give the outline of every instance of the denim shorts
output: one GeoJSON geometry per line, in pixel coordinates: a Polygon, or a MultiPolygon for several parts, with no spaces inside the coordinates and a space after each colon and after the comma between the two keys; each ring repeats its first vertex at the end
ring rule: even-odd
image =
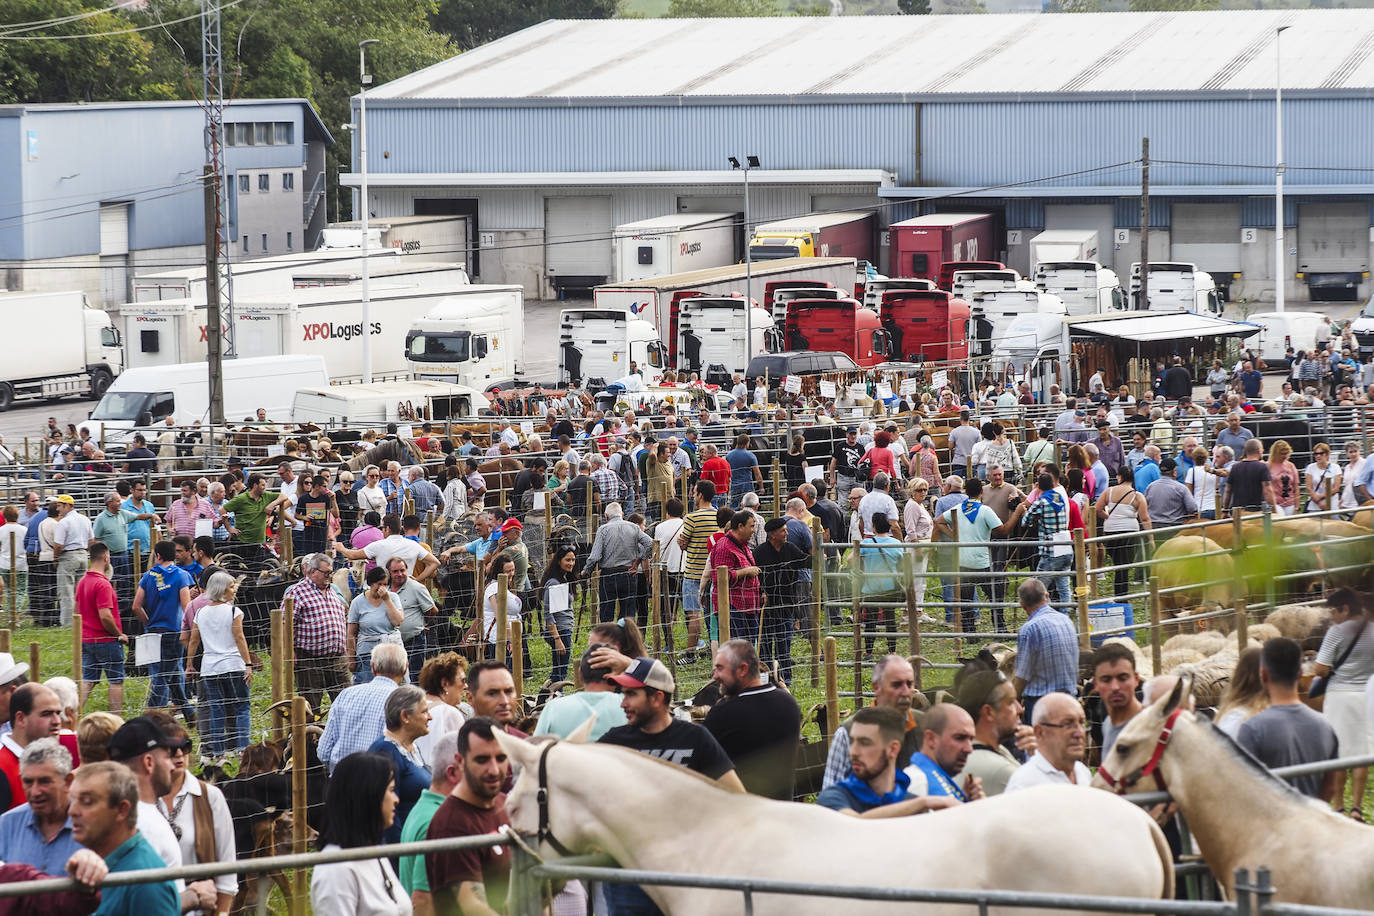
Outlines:
{"type": "Polygon", "coordinates": [[[115,641],[108,642],[86,643],[82,645],[82,679],[93,684],[100,682],[102,671],[111,685],[121,685],[125,677],[125,647],[123,643],[115,641]]]}
{"type": "Polygon", "coordinates": [[[701,614],[701,605],[699,587],[699,579],[693,578],[689,580],[684,576],[681,589],[682,606],[685,613],[692,613],[701,614]]]}

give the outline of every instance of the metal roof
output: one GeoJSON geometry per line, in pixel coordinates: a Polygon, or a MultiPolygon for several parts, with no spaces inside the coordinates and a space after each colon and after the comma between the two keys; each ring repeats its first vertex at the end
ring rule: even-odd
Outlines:
{"type": "MultiPolygon", "coordinates": [[[[565,186],[569,187],[636,186],[740,185],[742,180],[738,172],[726,169],[693,171],[556,172],[390,173],[370,173],[368,180],[370,186],[536,187],[565,186]]],[[[894,180],[893,172],[879,169],[821,169],[817,170],[750,170],[750,184],[762,185],[874,184],[883,187],[891,186],[894,180]]],[[[357,187],[362,181],[358,172],[340,173],[340,184],[357,187]]]]}
{"type": "MultiPolygon", "coordinates": [[[[203,108],[197,100],[184,100],[89,102],[24,103],[0,105],[0,118],[20,118],[27,114],[38,114],[50,112],[114,111],[154,111],[162,109],[203,108]]],[[[274,106],[285,105],[300,106],[306,114],[304,122],[307,131],[313,134],[312,138],[322,140],[331,146],[335,140],[311,101],[303,98],[282,98],[278,99],[235,99],[225,105],[226,120],[233,121],[246,109],[255,106],[274,106]]]]}
{"type": "Polygon", "coordinates": [[[1068,320],[1071,334],[1088,334],[1096,336],[1117,338],[1141,343],[1166,341],[1189,338],[1220,337],[1248,337],[1262,331],[1258,325],[1233,321],[1195,313],[1172,312],[1130,313],[1106,317],[1095,316],[1068,320]]]}
{"type": "Polygon", "coordinates": [[[1125,13],[668,19],[550,20],[370,90],[368,100],[442,100],[459,105],[619,99],[756,100],[765,97],[808,100],[882,96],[929,98],[1137,93],[1272,92],[1276,81],[1275,31],[1283,25],[1283,88],[1331,95],[1374,88],[1374,8],[1125,13]]]}

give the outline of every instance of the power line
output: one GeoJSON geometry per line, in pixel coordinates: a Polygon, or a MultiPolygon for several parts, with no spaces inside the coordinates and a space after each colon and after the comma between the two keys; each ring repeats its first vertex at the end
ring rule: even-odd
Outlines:
{"type": "MultiPolygon", "coordinates": [[[[133,27],[126,29],[90,33],[80,32],[63,35],[49,35],[45,36],[0,34],[0,40],[7,41],[61,41],[71,39],[85,39],[107,37],[135,33],[163,28],[167,25],[181,23],[201,19],[201,14],[197,13],[167,21],[160,21],[150,25],[133,27]]],[[[228,0],[217,8],[222,11],[239,5],[244,0],[228,0]]]]}

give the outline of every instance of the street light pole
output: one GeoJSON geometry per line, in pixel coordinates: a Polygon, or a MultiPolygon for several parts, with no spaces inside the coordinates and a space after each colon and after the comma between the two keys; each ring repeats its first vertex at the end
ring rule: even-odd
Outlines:
{"type": "Polygon", "coordinates": [[[366,91],[372,80],[366,66],[366,48],[379,42],[376,38],[359,42],[360,62],[360,101],[358,125],[358,141],[359,147],[362,255],[361,271],[362,351],[362,383],[368,384],[372,383],[372,345],[371,336],[369,224],[368,169],[366,131],[366,91]]]}
{"type": "Polygon", "coordinates": [[[1275,311],[1282,314],[1285,303],[1285,229],[1283,183],[1285,167],[1284,160],[1282,104],[1281,35],[1289,26],[1279,26],[1276,30],[1276,160],[1275,193],[1275,311]]]}
{"type": "Polygon", "coordinates": [[[760,166],[760,158],[755,155],[747,155],[743,163],[735,157],[727,157],[733,169],[743,170],[744,200],[744,231],[746,278],[745,315],[745,372],[753,355],[752,350],[752,255],[750,225],[749,171],[760,166]]]}

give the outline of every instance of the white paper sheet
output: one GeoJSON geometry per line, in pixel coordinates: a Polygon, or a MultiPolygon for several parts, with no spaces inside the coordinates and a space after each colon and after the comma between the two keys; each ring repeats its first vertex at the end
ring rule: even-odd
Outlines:
{"type": "Polygon", "coordinates": [[[135,665],[141,667],[160,662],[160,654],[161,634],[150,633],[140,635],[135,637],[135,665]]]}
{"type": "Polygon", "coordinates": [[[213,520],[205,519],[197,519],[195,525],[195,537],[201,537],[203,536],[212,537],[214,524],[213,520]]]}
{"type": "Polygon", "coordinates": [[[811,482],[823,478],[825,469],[824,465],[808,465],[804,468],[805,478],[806,482],[811,482]]]}
{"type": "Polygon", "coordinates": [[[548,594],[548,610],[550,614],[569,611],[571,606],[570,602],[569,585],[565,583],[558,583],[550,586],[548,594]]]}
{"type": "Polygon", "coordinates": [[[540,489],[536,489],[532,491],[532,511],[543,511],[546,503],[547,491],[540,489]]]}
{"type": "Polygon", "coordinates": [[[819,381],[819,388],[821,396],[825,398],[835,398],[837,391],[835,382],[824,380],[819,381]]]}

